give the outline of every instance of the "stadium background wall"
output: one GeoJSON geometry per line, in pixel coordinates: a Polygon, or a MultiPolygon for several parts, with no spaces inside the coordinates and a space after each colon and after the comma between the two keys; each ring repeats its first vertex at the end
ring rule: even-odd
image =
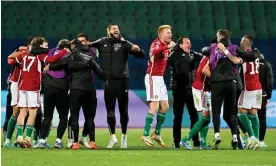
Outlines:
{"type": "MultiPolygon", "coordinates": [[[[129,126],[135,128],[142,128],[144,125],[144,117],[148,111],[148,107],[146,103],[146,92],[143,90],[129,90],[129,114],[130,118],[129,122],[129,126]]],[[[97,90],[98,104],[95,122],[96,127],[107,127],[106,116],[106,110],[104,102],[104,95],[103,90],[97,90]]],[[[276,90],[274,90],[272,97],[268,105],[267,114],[267,126],[271,128],[271,127],[276,128],[276,90]]],[[[173,123],[172,100],[171,90],[169,93],[169,98],[170,108],[165,122],[163,127],[172,127],[173,123]]],[[[1,94],[1,126],[3,125],[5,118],[6,109],[5,108],[7,91],[2,91],[1,94]]],[[[185,106],[185,111],[183,120],[182,125],[184,127],[189,127],[190,123],[189,116],[185,106]]],[[[57,111],[55,110],[53,121],[53,126],[57,128],[58,120],[59,122],[57,111]]],[[[79,123],[82,128],[84,123],[84,119],[82,111],[79,119],[79,123]]],[[[221,127],[227,127],[227,126],[221,115],[221,127]]],[[[119,114],[118,107],[116,107],[116,119],[119,123],[119,114]]],[[[117,127],[121,126],[117,122],[117,127]]],[[[152,125],[155,126],[155,121],[152,125]]],[[[209,124],[212,126],[212,123],[209,124]]]]}

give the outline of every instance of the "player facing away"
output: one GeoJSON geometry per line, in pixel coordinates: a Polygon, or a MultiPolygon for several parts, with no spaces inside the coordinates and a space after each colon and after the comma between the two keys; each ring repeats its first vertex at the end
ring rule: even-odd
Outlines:
{"type": "MultiPolygon", "coordinates": [[[[258,109],[261,109],[262,101],[262,88],[261,83],[259,79],[259,58],[258,58],[254,61],[249,62],[245,61],[242,65],[242,71],[244,83],[244,87],[241,94],[239,98],[238,105],[239,110],[238,117],[240,120],[245,129],[249,136],[248,140],[247,141],[247,147],[250,149],[256,149],[260,147],[259,140],[259,121],[257,113],[258,109]]],[[[252,43],[253,45],[253,38],[250,36],[246,35],[242,38],[241,43],[241,47],[246,51],[251,51],[252,43]]]]}
{"type": "Polygon", "coordinates": [[[165,120],[165,117],[169,107],[168,100],[167,90],[164,81],[163,77],[165,70],[168,57],[170,53],[170,49],[175,46],[175,42],[172,41],[172,37],[171,26],[167,25],[163,25],[158,28],[158,38],[154,40],[151,45],[149,55],[148,66],[145,78],[145,83],[147,96],[147,100],[149,104],[149,111],[145,119],[145,123],[144,132],[140,139],[148,146],[152,148],[153,144],[149,136],[149,134],[154,115],[157,113],[157,122],[155,132],[151,135],[152,139],[156,141],[160,146],[164,147],[165,145],[161,138],[161,129],[163,124],[165,120]],[[158,110],[160,105],[160,110],[158,110]]]}
{"type": "MultiPolygon", "coordinates": [[[[7,133],[7,139],[6,139],[4,144],[4,148],[9,148],[13,147],[13,146],[11,142],[12,137],[16,124],[17,118],[19,114],[19,109],[17,105],[18,93],[18,86],[20,78],[21,73],[20,69],[20,65],[17,63],[15,59],[12,59],[8,58],[8,64],[13,65],[14,69],[12,74],[9,80],[10,83],[11,81],[11,96],[12,100],[11,101],[11,105],[13,108],[13,113],[11,117],[8,122],[7,133]]],[[[28,52],[28,47],[26,47],[22,46],[18,48],[16,52],[15,52],[10,55],[21,53],[28,52]]]]}
{"type": "Polygon", "coordinates": [[[46,63],[51,63],[58,60],[65,54],[70,50],[64,50],[54,57],[50,57],[46,54],[32,54],[32,50],[35,47],[39,47],[45,50],[49,49],[48,48],[48,43],[43,37],[37,37],[32,40],[30,49],[30,53],[26,52],[16,55],[9,56],[9,58],[14,59],[21,65],[21,79],[19,87],[19,93],[18,106],[20,110],[19,116],[17,120],[17,132],[18,136],[17,139],[17,143],[23,148],[32,148],[31,137],[35,121],[37,110],[39,106],[40,100],[40,95],[41,75],[42,77],[41,68],[42,62],[46,63]],[[25,117],[27,116],[27,112],[29,115],[26,126],[26,137],[24,141],[23,137],[23,128],[25,117]]]}
{"type": "MultiPolygon", "coordinates": [[[[192,91],[194,104],[197,111],[201,113],[200,119],[196,122],[186,137],[185,136],[179,144],[183,146],[187,149],[193,149],[189,142],[192,138],[200,132],[200,144],[199,148],[202,149],[210,149],[210,147],[206,142],[206,140],[208,132],[208,125],[210,122],[211,103],[210,86],[210,82],[209,78],[211,74],[209,69],[208,71],[209,63],[209,55],[203,57],[199,65],[197,70],[195,79],[192,86],[192,91]]],[[[209,49],[206,47],[202,49],[206,51],[209,49]]]]}

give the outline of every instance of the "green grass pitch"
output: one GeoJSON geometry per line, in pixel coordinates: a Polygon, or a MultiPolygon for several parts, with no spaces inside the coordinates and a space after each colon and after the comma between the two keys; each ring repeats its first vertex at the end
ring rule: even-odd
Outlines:
{"type": "MultiPolygon", "coordinates": [[[[162,134],[163,140],[167,143],[167,148],[160,148],[157,143],[153,148],[149,148],[139,140],[143,130],[141,129],[129,129],[128,134],[128,149],[120,149],[120,144],[117,144],[115,148],[110,150],[105,148],[107,146],[109,139],[108,129],[96,129],[96,142],[99,147],[99,150],[90,150],[83,147],[79,150],[59,149],[20,149],[16,148],[12,149],[2,149],[1,162],[3,166],[11,166],[15,165],[20,166],[31,165],[46,166],[79,166],[102,166],[157,166],[161,165],[172,166],[180,165],[199,166],[224,166],[228,165],[235,166],[271,166],[276,165],[276,129],[268,129],[266,138],[266,142],[269,147],[254,151],[250,150],[231,150],[230,143],[231,137],[229,129],[222,129],[221,134],[222,138],[222,142],[219,150],[203,150],[193,149],[195,150],[175,149],[171,149],[172,141],[172,129],[168,128],[169,129],[163,129],[162,134]]],[[[49,143],[53,144],[56,136],[56,129],[53,129],[49,139],[49,143]]],[[[208,141],[211,145],[213,138],[213,129],[210,129],[208,139],[208,141]]],[[[63,145],[67,146],[67,133],[63,139],[63,145]]],[[[117,129],[117,136],[119,142],[120,140],[120,129],[117,129]]],[[[188,129],[183,129],[183,135],[188,133],[188,129]]]]}

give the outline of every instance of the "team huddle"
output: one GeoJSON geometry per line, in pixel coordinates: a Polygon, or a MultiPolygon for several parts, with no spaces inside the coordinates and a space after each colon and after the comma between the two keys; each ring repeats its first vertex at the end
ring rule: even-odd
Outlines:
{"type": "MultiPolygon", "coordinates": [[[[140,139],[149,147],[154,146],[152,140],[156,141],[162,148],[166,146],[161,137],[161,132],[169,107],[167,89],[163,77],[167,68],[172,69],[172,75],[174,103],[174,125],[173,129],[174,149],[182,146],[187,149],[194,149],[189,140],[194,141],[194,147],[201,149],[218,149],[222,140],[220,136],[220,121],[221,107],[223,103],[223,116],[231,131],[232,137],[231,146],[235,149],[257,149],[264,146],[264,136],[260,136],[260,125],[258,112],[264,105],[262,100],[271,98],[272,91],[268,88],[264,94],[259,74],[259,62],[263,57],[259,50],[252,48],[253,40],[251,36],[245,35],[241,40],[240,46],[232,44],[230,39],[231,33],[227,30],[222,29],[217,31],[216,38],[210,45],[205,47],[199,52],[191,51],[191,43],[188,37],[183,37],[176,43],[172,41],[172,34],[170,25],[163,25],[158,28],[158,38],[154,40],[150,48],[148,63],[145,79],[145,85],[149,111],[146,116],[144,131],[140,139]],[[191,117],[191,131],[181,139],[181,126],[184,103],[179,105],[184,97],[191,117]],[[207,136],[211,117],[213,122],[215,134],[213,147],[207,143],[207,136]],[[157,115],[157,121],[155,130],[150,137],[151,126],[155,115],[157,115]],[[199,63],[194,76],[190,73],[195,62],[199,63]],[[184,61],[192,66],[187,67],[184,61]],[[240,134],[239,128],[244,134],[240,134]],[[200,141],[197,135],[200,134],[200,141]],[[179,93],[183,91],[185,95],[179,93]]],[[[118,100],[121,119],[122,134],[121,141],[121,148],[127,148],[128,100],[128,77],[127,57],[128,53],[132,54],[137,57],[144,57],[144,51],[138,46],[127,41],[120,36],[119,26],[112,24],[107,27],[107,37],[89,43],[87,36],[82,35],[70,42],[64,39],[59,42],[57,49],[54,53],[49,53],[48,42],[42,37],[30,38],[27,47],[20,47],[8,57],[8,63],[15,67],[10,77],[11,105],[13,109],[13,113],[8,123],[7,134],[4,145],[5,148],[10,148],[15,146],[23,148],[30,148],[34,147],[45,148],[51,146],[46,142],[49,134],[55,105],[59,114],[60,121],[54,148],[63,148],[62,139],[68,125],[68,149],[79,149],[79,143],[90,149],[98,149],[95,140],[95,126],[94,121],[97,103],[93,72],[97,74],[99,78],[105,81],[105,101],[107,112],[107,121],[110,133],[110,141],[107,148],[111,148],[118,143],[115,133],[115,101],[118,100]],[[78,119],[81,105],[82,106],[85,118],[83,134],[80,140],[78,119]],[[102,61],[101,65],[97,64],[94,57],[89,53],[93,48],[98,50],[102,61]],[[60,90],[57,85],[49,86],[51,79],[57,84],[66,84],[67,88],[60,90]],[[15,127],[17,132],[15,143],[11,142],[15,127]],[[56,99],[50,97],[49,92],[56,93],[51,96],[58,96],[56,99]],[[64,101],[59,101],[59,95],[64,96],[64,101]],[[116,53],[123,57],[112,58],[116,53]],[[71,116],[67,124],[69,109],[71,116]],[[90,144],[85,138],[89,134],[90,144]],[[51,100],[57,102],[52,105],[51,100]],[[27,134],[24,139],[24,130],[27,134]],[[121,66],[114,69],[115,65],[121,66]],[[60,82],[62,80],[69,83],[60,82]]]]}

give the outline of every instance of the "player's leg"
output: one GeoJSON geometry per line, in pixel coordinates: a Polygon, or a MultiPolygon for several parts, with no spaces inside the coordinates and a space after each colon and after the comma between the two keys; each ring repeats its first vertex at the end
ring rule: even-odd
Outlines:
{"type": "Polygon", "coordinates": [[[79,149],[78,139],[79,133],[79,113],[81,106],[81,100],[84,92],[80,90],[70,90],[70,111],[72,122],[71,124],[73,136],[74,141],[73,139],[73,143],[74,142],[72,146],[71,145],[71,149],[79,149]]]}
{"type": "MultiPolygon", "coordinates": [[[[206,103],[207,103],[206,98],[207,100],[207,95],[205,100],[204,92],[193,89],[193,96],[194,102],[192,103],[196,104],[193,106],[197,109],[196,110],[200,112],[200,118],[194,125],[190,131],[187,136],[182,139],[181,144],[182,145],[187,149],[192,149],[192,147],[189,142],[192,138],[200,132],[202,133],[201,135],[202,137],[200,146],[205,149],[206,149],[207,145],[206,143],[206,139],[208,131],[208,125],[210,122],[210,115],[208,107],[206,103]]],[[[209,97],[210,99],[210,96],[209,97]]],[[[210,106],[210,103],[209,104],[210,106]]]]}
{"type": "Polygon", "coordinates": [[[115,132],[116,120],[115,115],[116,97],[117,96],[116,94],[117,80],[107,80],[105,84],[104,92],[104,96],[105,104],[107,112],[107,121],[109,129],[110,135],[110,140],[108,146],[107,144],[107,148],[112,148],[116,143],[117,145],[118,141],[116,137],[115,132]]]}
{"type": "Polygon", "coordinates": [[[211,96],[210,92],[206,91],[204,91],[204,98],[202,104],[203,111],[201,115],[201,118],[205,119],[206,123],[201,129],[200,132],[200,149],[209,149],[210,147],[210,146],[207,142],[207,136],[209,128],[209,125],[211,117],[211,96]]]}
{"type": "Polygon", "coordinates": [[[223,101],[224,97],[223,96],[223,85],[224,87],[223,83],[213,83],[211,89],[211,102],[213,121],[215,135],[214,144],[214,149],[218,149],[220,142],[221,144],[220,129],[220,120],[221,108],[223,101]]]}
{"type": "Polygon", "coordinates": [[[59,121],[60,119],[57,130],[57,135],[54,147],[57,148],[62,148],[62,138],[66,130],[68,120],[69,106],[69,96],[67,90],[59,90],[58,97],[56,99],[56,106],[59,116],[59,121]]]}
{"type": "Polygon", "coordinates": [[[6,112],[5,121],[3,125],[3,129],[4,141],[4,143],[7,137],[8,123],[10,119],[11,118],[13,113],[13,109],[11,105],[12,96],[10,88],[10,84],[12,83],[9,83],[8,88],[8,93],[6,97],[6,112]]]}
{"type": "Polygon", "coordinates": [[[68,142],[67,147],[70,148],[74,142],[73,139],[72,125],[72,121],[71,114],[68,120],[68,142]]]}
{"type": "Polygon", "coordinates": [[[41,109],[41,107],[39,107],[37,111],[37,115],[36,115],[34,128],[33,135],[33,146],[34,148],[38,147],[40,135],[40,131],[42,122],[43,116],[41,109]]]}
{"type": "Polygon", "coordinates": [[[95,125],[94,120],[96,112],[96,108],[94,107],[95,103],[94,105],[96,95],[96,91],[95,90],[93,91],[86,91],[84,96],[83,97],[81,101],[81,104],[83,108],[83,112],[86,120],[87,120],[88,125],[88,129],[90,141],[90,145],[89,148],[92,149],[98,149],[95,142],[95,125]]]}
{"type": "Polygon", "coordinates": [[[248,148],[251,149],[255,146],[256,142],[256,139],[253,132],[252,126],[250,120],[248,116],[248,112],[251,108],[252,106],[252,102],[251,98],[254,97],[250,95],[252,94],[247,92],[249,91],[242,91],[242,92],[239,99],[239,106],[238,104],[239,110],[238,117],[240,120],[243,126],[248,134],[247,145],[248,148]]]}
{"type": "Polygon", "coordinates": [[[118,103],[120,115],[120,120],[122,132],[121,141],[121,148],[127,148],[127,128],[129,120],[128,109],[128,104],[129,100],[128,91],[129,88],[128,83],[128,79],[122,79],[124,80],[120,80],[120,83],[118,87],[118,103]]]}
{"type": "MultiPolygon", "coordinates": [[[[9,104],[12,106],[12,116],[9,118],[7,126],[7,138],[4,144],[4,147],[10,147],[11,143],[12,135],[14,131],[16,124],[17,118],[19,114],[19,108],[17,107],[18,97],[18,83],[12,82],[11,85],[10,89],[11,93],[11,100],[9,104]]],[[[8,110],[6,110],[6,113],[9,113],[8,110]]]]}
{"type": "Polygon", "coordinates": [[[39,148],[46,148],[46,143],[47,134],[49,130],[51,122],[53,117],[54,109],[56,105],[56,101],[59,96],[57,96],[52,88],[45,86],[44,87],[44,102],[43,100],[44,106],[44,118],[42,122],[40,133],[40,139],[39,148]]]}
{"type": "Polygon", "coordinates": [[[153,145],[149,135],[150,134],[150,130],[153,120],[154,116],[157,112],[159,107],[160,95],[160,86],[158,78],[153,76],[146,75],[145,78],[145,83],[147,96],[147,100],[149,104],[149,111],[146,116],[145,121],[144,133],[143,134],[141,137],[141,139],[147,146],[152,147],[153,145]]]}
{"type": "Polygon", "coordinates": [[[258,140],[259,138],[259,131],[260,125],[258,115],[257,116],[258,109],[261,109],[262,103],[262,90],[256,90],[258,91],[254,91],[255,100],[252,108],[249,112],[249,115],[248,115],[251,122],[254,135],[258,140]]]}
{"type": "Polygon", "coordinates": [[[262,98],[262,105],[261,109],[258,110],[258,114],[260,126],[260,131],[259,135],[260,145],[262,147],[268,147],[265,143],[264,141],[266,132],[267,125],[266,120],[266,116],[267,104],[267,100],[266,96],[262,98]]]}
{"type": "MultiPolygon", "coordinates": [[[[192,90],[190,90],[192,92],[188,92],[190,91],[188,90],[187,89],[186,101],[185,101],[188,111],[190,118],[191,124],[190,129],[192,129],[194,125],[198,122],[199,118],[198,113],[195,107],[193,99],[192,90]]],[[[199,147],[200,145],[199,136],[197,132],[194,136],[193,134],[193,139],[192,137],[194,147],[199,147]]]]}
{"type": "Polygon", "coordinates": [[[90,147],[90,146],[86,138],[89,133],[88,128],[88,122],[86,118],[85,121],[83,125],[84,127],[83,128],[82,135],[79,141],[80,144],[88,148],[90,147]]]}

